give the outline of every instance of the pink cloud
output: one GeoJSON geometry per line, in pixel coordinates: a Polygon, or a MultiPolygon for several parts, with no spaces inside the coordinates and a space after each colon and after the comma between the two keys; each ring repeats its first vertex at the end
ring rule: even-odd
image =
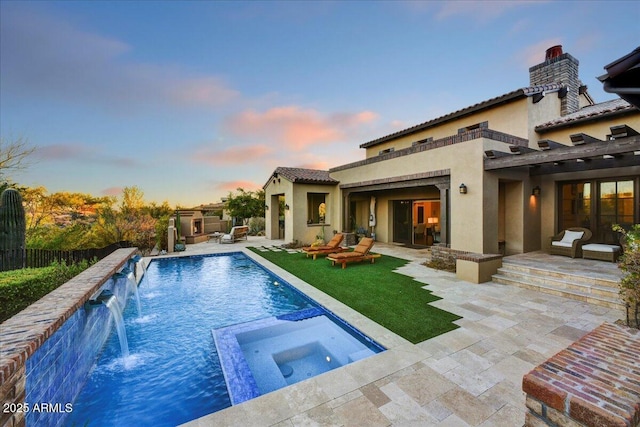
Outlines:
{"type": "Polygon", "coordinates": [[[123,192],[123,187],[108,187],[110,188],[103,189],[100,193],[105,196],[120,196],[123,192]]]}
{"type": "Polygon", "coordinates": [[[75,158],[80,158],[85,156],[90,152],[86,147],[79,144],[53,144],[46,146],[38,147],[34,154],[42,159],[51,160],[67,160],[75,158]]]}
{"type": "Polygon", "coordinates": [[[199,149],[193,154],[192,159],[197,162],[215,165],[243,164],[250,160],[261,159],[273,151],[272,148],[265,145],[253,145],[249,146],[238,146],[230,147],[219,150],[214,150],[208,147],[203,147],[199,149]]]}
{"type": "Polygon", "coordinates": [[[3,59],[1,64],[3,83],[23,96],[30,96],[36,99],[48,98],[94,106],[118,113],[146,112],[150,109],[184,107],[220,107],[239,96],[238,92],[231,88],[217,76],[198,73],[179,66],[135,60],[136,47],[116,38],[84,30],[62,18],[43,13],[32,7],[16,2],[11,9],[12,19],[2,19],[3,59]]]}
{"type": "Polygon", "coordinates": [[[460,15],[464,15],[473,16],[476,21],[485,23],[493,20],[513,9],[522,7],[538,5],[545,2],[534,0],[521,0],[517,1],[484,1],[480,2],[458,1],[453,1],[438,3],[442,5],[436,15],[437,19],[442,20],[448,19],[460,15]]]}
{"type": "Polygon", "coordinates": [[[35,154],[40,160],[49,161],[80,161],[90,163],[108,164],[119,167],[130,168],[134,168],[140,166],[134,158],[101,153],[100,151],[88,145],[76,143],[63,143],[37,147],[35,154]]]}
{"type": "Polygon", "coordinates": [[[299,164],[294,166],[295,167],[308,169],[321,170],[325,170],[329,169],[330,165],[327,161],[316,161],[314,162],[308,162],[299,164]]]}
{"type": "Polygon", "coordinates": [[[236,135],[246,137],[259,137],[277,143],[282,143],[289,149],[298,151],[315,144],[325,144],[340,141],[345,139],[348,131],[357,126],[373,121],[378,117],[375,113],[368,111],[356,113],[338,113],[328,116],[312,109],[306,109],[296,106],[286,106],[282,107],[274,107],[264,112],[258,112],[253,110],[245,111],[227,120],[226,125],[229,131],[236,135]]]}
{"type": "Polygon", "coordinates": [[[229,88],[219,79],[215,77],[200,77],[202,78],[180,79],[176,79],[173,83],[174,87],[169,90],[169,94],[177,103],[185,105],[198,105],[214,107],[221,106],[238,97],[240,93],[229,88]]]}
{"type": "Polygon", "coordinates": [[[233,181],[220,182],[215,186],[219,190],[229,192],[236,192],[237,188],[241,188],[247,191],[254,191],[258,190],[262,188],[262,184],[256,184],[255,182],[242,180],[237,180],[233,181]]]}
{"type": "Polygon", "coordinates": [[[547,49],[553,46],[561,44],[561,39],[557,38],[552,38],[550,39],[542,40],[523,49],[518,53],[515,59],[516,63],[525,64],[529,67],[540,63],[545,60],[545,53],[547,49]]]}

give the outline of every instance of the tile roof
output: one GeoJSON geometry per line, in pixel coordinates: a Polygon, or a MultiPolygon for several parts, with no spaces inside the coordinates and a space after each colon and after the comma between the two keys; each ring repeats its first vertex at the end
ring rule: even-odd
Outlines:
{"type": "Polygon", "coordinates": [[[546,130],[582,121],[589,120],[610,114],[617,114],[627,112],[631,112],[634,110],[634,106],[622,99],[613,99],[615,100],[608,101],[585,107],[576,112],[556,119],[540,125],[536,126],[535,130],[537,131],[546,130]]]}
{"type": "Polygon", "coordinates": [[[282,176],[295,183],[322,184],[338,184],[339,182],[329,176],[329,171],[300,168],[282,167],[277,167],[273,174],[283,175],[282,176]]]}
{"type": "Polygon", "coordinates": [[[414,126],[373,140],[360,145],[360,148],[366,148],[407,135],[427,129],[430,127],[452,120],[504,103],[543,92],[556,92],[565,86],[560,83],[549,83],[549,84],[526,87],[518,89],[464,108],[445,115],[414,126]]]}

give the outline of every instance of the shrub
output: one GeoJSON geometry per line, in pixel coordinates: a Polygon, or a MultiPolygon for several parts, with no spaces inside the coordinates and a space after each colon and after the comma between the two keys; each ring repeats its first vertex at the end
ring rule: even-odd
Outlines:
{"type": "Polygon", "coordinates": [[[260,233],[264,232],[265,228],[265,219],[260,217],[254,217],[250,219],[249,224],[249,234],[254,236],[256,235],[260,235],[260,233]]]}
{"type": "Polygon", "coordinates": [[[620,294],[627,308],[627,325],[640,328],[640,315],[639,311],[640,303],[640,224],[636,224],[629,230],[624,230],[620,225],[614,225],[612,230],[620,232],[623,236],[624,255],[619,260],[619,267],[624,273],[620,283],[620,294]]]}
{"type": "Polygon", "coordinates": [[[27,307],[89,267],[90,263],[85,260],[79,263],[68,265],[61,263],[53,262],[50,267],[40,268],[29,268],[4,272],[0,273],[0,322],[3,322],[17,313],[27,307]]]}

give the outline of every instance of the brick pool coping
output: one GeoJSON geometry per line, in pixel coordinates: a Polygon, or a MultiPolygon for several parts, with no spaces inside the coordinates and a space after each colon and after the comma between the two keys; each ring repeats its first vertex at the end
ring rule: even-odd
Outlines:
{"type": "MultiPolygon", "coordinates": [[[[25,368],[26,360],[81,307],[110,279],[112,275],[119,271],[133,255],[137,253],[137,248],[125,248],[117,250],[17,314],[0,324],[0,401],[19,403],[24,402],[25,386],[25,368]]],[[[5,415],[3,412],[0,416],[0,425],[5,425],[5,415]]]]}
{"type": "Polygon", "coordinates": [[[640,426],[640,330],[609,323],[605,323],[532,370],[523,379],[523,390],[527,395],[527,413],[525,426],[550,425],[578,425],[574,421],[590,426],[640,426]]]}

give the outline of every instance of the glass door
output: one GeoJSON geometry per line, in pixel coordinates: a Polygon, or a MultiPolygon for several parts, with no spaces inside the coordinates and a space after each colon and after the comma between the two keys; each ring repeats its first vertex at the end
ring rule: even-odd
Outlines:
{"type": "Polygon", "coordinates": [[[393,201],[393,242],[408,244],[412,244],[412,227],[411,212],[412,204],[411,200],[393,201]]]}

